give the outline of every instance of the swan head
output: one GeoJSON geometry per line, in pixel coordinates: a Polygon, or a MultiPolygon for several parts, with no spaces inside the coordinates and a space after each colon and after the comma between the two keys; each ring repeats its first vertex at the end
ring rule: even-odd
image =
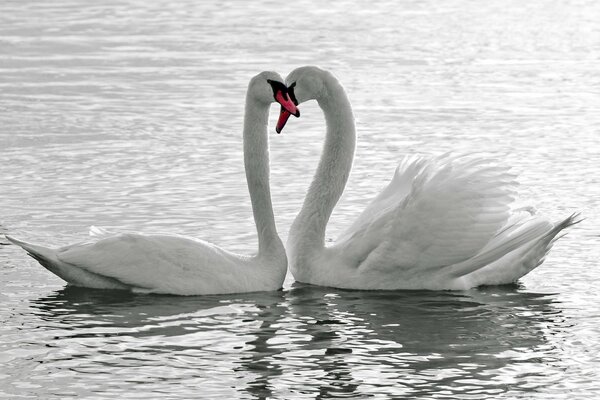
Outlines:
{"type": "Polygon", "coordinates": [[[290,96],[288,88],[285,84],[283,79],[278,73],[271,71],[265,71],[260,73],[251,79],[247,91],[248,95],[258,102],[267,105],[276,102],[281,105],[282,113],[285,109],[285,112],[298,117],[300,114],[296,104],[290,96]]]}
{"type": "Polygon", "coordinates": [[[296,104],[300,104],[306,101],[319,98],[326,93],[326,82],[330,80],[333,76],[331,73],[316,66],[303,66],[296,69],[289,73],[285,81],[289,91],[295,100],[296,104]]]}
{"type": "MultiPolygon", "coordinates": [[[[293,102],[297,105],[309,100],[318,99],[326,95],[327,91],[327,82],[335,79],[331,73],[316,66],[304,66],[295,69],[287,76],[285,80],[289,95],[293,102]]],[[[290,115],[286,109],[282,108],[277,126],[277,131],[280,132],[285,125],[290,115]]]]}

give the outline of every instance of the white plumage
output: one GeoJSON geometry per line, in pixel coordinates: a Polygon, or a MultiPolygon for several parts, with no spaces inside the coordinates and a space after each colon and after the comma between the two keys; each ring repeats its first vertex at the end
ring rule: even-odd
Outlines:
{"type": "Polygon", "coordinates": [[[12,243],[20,246],[49,270],[72,285],[104,289],[125,289],[140,292],[194,295],[230,293],[275,290],[281,288],[287,269],[287,261],[284,248],[276,230],[270,195],[267,127],[269,107],[274,100],[274,90],[268,82],[275,81],[283,85],[281,76],[272,72],[263,72],[250,81],[247,94],[244,127],[244,158],[248,183],[259,240],[259,253],[255,256],[243,256],[229,252],[207,242],[177,235],[148,235],[137,233],[113,234],[103,229],[95,227],[90,228],[91,241],[53,249],[24,242],[7,236],[12,243]]]}
{"type": "Polygon", "coordinates": [[[137,292],[163,293],[185,295],[231,293],[278,289],[282,283],[281,271],[269,260],[264,257],[256,260],[229,252],[202,240],[174,235],[146,235],[138,233],[124,233],[106,237],[96,241],[71,245],[56,249],[50,249],[26,243],[7,236],[10,241],[20,246],[49,270],[69,283],[76,286],[105,289],[131,289],[137,292]]]}
{"type": "Polygon", "coordinates": [[[315,98],[323,110],[327,121],[327,133],[323,155],[301,211],[292,226],[287,246],[291,272],[297,280],[318,285],[360,289],[465,289],[481,285],[502,284],[514,282],[540,264],[559,231],[577,222],[574,215],[556,224],[525,209],[513,210],[517,185],[516,177],[508,168],[497,165],[491,160],[475,156],[442,156],[434,158],[408,157],[400,163],[391,182],[367,207],[350,228],[340,236],[333,246],[326,248],[323,240],[328,219],[344,188],[352,163],[355,140],[355,129],[351,107],[344,90],[332,74],[315,67],[303,67],[295,70],[286,78],[288,85],[296,82],[295,91],[299,103],[315,98]]]}

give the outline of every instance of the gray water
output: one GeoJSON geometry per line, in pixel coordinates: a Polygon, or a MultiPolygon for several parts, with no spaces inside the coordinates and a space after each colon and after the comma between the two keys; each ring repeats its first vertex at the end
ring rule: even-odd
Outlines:
{"type": "MultiPolygon", "coordinates": [[[[359,6],[352,2],[282,1],[226,2],[191,1],[12,1],[0,2],[0,231],[56,247],[85,239],[90,224],[118,231],[169,232],[199,237],[240,253],[253,253],[257,245],[242,163],[241,130],[245,88],[251,76],[268,68],[284,75],[297,66],[315,63],[333,71],[345,85],[356,113],[359,136],[354,168],[345,193],[332,218],[327,237],[335,238],[390,178],[398,161],[407,154],[435,155],[449,151],[485,153],[521,173],[521,200],[557,220],[579,210],[586,219],[557,243],[545,263],[514,286],[484,288],[462,292],[366,292],[302,286],[289,277],[280,292],[202,297],[150,296],[69,288],[14,246],[0,245],[0,398],[210,398],[446,398],[590,399],[600,395],[599,231],[600,175],[600,3],[595,1],[388,1],[359,6]]],[[[316,104],[302,104],[302,118],[291,120],[282,135],[271,134],[272,188],[277,226],[284,240],[304,195],[320,153],[325,123],[316,104]]]]}

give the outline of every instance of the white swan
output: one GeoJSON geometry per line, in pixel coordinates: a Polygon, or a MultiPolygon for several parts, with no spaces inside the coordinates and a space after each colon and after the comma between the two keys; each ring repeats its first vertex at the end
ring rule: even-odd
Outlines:
{"type": "Polygon", "coordinates": [[[90,232],[103,237],[95,242],[82,243],[54,249],[31,244],[6,236],[13,243],[20,246],[46,268],[72,285],[92,288],[111,289],[127,289],[139,292],[191,295],[217,294],[275,290],[281,288],[287,269],[287,260],[284,246],[277,233],[271,201],[269,181],[269,163],[267,125],[270,105],[276,100],[290,112],[299,115],[295,105],[290,99],[282,78],[274,72],[263,72],[251,79],[247,91],[243,134],[245,171],[258,235],[259,247],[258,255],[251,257],[238,255],[201,240],[179,236],[130,233],[115,235],[106,235],[98,230],[90,232]]]}
{"type": "MultiPolygon", "coordinates": [[[[525,209],[511,210],[515,193],[516,179],[506,168],[495,165],[489,160],[465,156],[442,156],[431,160],[415,157],[405,159],[398,167],[392,181],[370,204],[347,231],[330,247],[324,247],[325,229],[332,211],[343,191],[351,169],[355,146],[355,125],[350,103],[342,86],[332,74],[316,67],[301,67],[291,72],[285,80],[296,104],[315,98],[325,115],[327,130],[323,153],[302,208],[292,225],[286,247],[291,271],[296,280],[317,285],[357,289],[406,289],[459,290],[484,285],[504,284],[514,282],[540,264],[560,231],[577,222],[574,215],[556,224],[525,209]]],[[[282,110],[278,129],[282,129],[289,114],[282,110]]]]}

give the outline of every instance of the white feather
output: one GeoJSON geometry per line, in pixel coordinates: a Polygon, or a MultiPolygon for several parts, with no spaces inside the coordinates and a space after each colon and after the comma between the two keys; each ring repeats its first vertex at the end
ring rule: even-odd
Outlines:
{"type": "Polygon", "coordinates": [[[268,81],[283,81],[277,73],[263,72],[250,81],[246,103],[246,113],[244,123],[244,159],[248,183],[259,240],[259,254],[252,257],[234,254],[204,241],[175,235],[145,235],[136,233],[114,234],[104,229],[92,226],[89,231],[91,238],[89,242],[53,249],[24,242],[8,236],[11,242],[23,248],[43,266],[72,285],[103,289],[124,289],[147,293],[163,293],[183,295],[196,295],[275,290],[281,288],[287,270],[287,260],[283,246],[276,230],[270,195],[267,128],[269,107],[273,99],[273,90],[268,81]]]}
{"type": "Polygon", "coordinates": [[[322,239],[331,213],[342,192],[351,168],[355,139],[355,127],[351,107],[344,90],[333,75],[316,67],[302,67],[292,71],[285,81],[296,83],[296,96],[300,102],[315,98],[325,113],[327,129],[324,151],[314,180],[297,219],[293,223],[288,242],[290,269],[297,280],[318,285],[360,289],[464,289],[481,285],[510,283],[515,281],[539,265],[562,230],[578,222],[575,214],[556,224],[535,214],[533,207],[516,208],[514,204],[517,186],[516,175],[492,160],[475,156],[452,156],[448,154],[435,158],[407,157],[401,162],[388,186],[372,201],[358,218],[333,246],[326,248],[322,239]]]}

